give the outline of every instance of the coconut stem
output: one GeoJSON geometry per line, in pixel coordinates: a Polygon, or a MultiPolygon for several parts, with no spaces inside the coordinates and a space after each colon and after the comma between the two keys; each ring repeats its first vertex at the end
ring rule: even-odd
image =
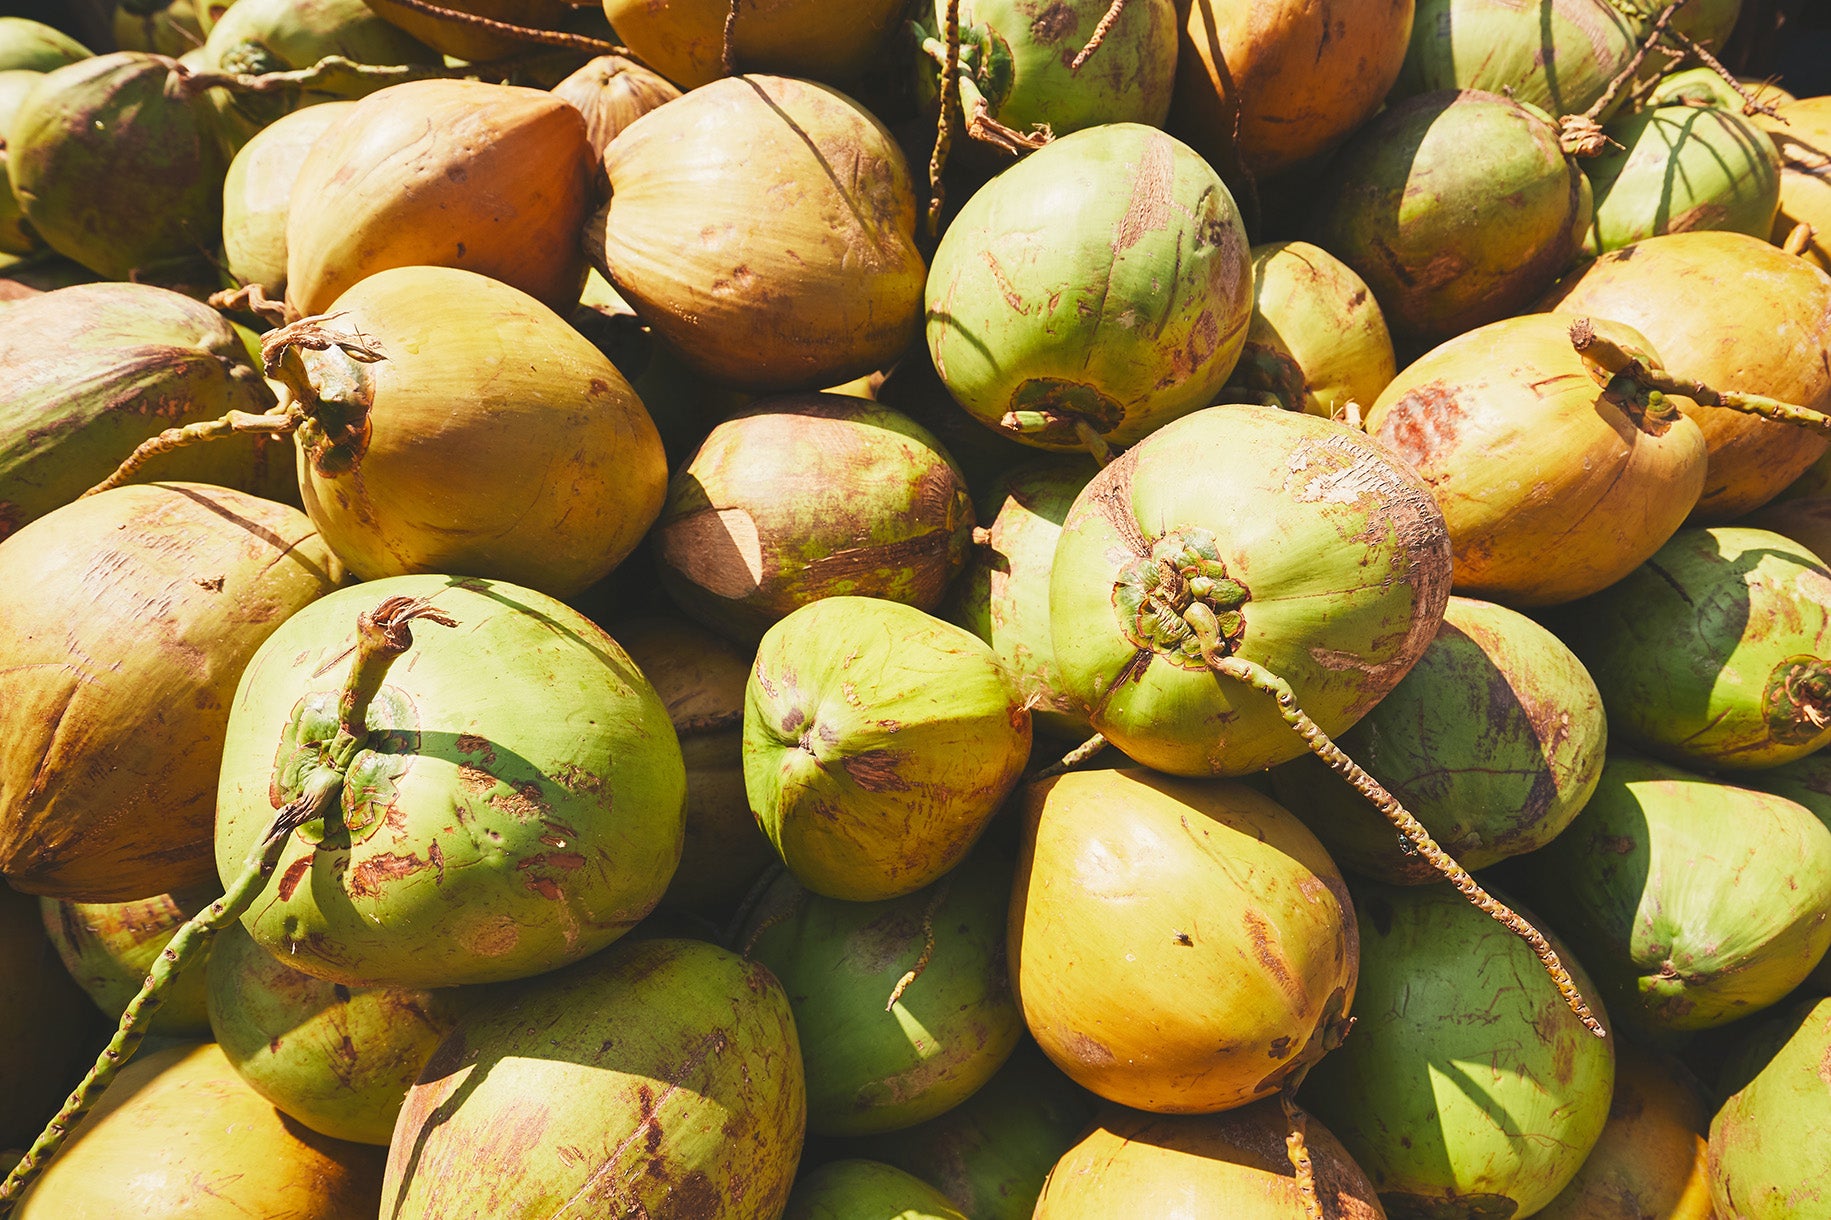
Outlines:
{"type": "Polygon", "coordinates": [[[1615,376],[1625,378],[1648,391],[1688,398],[1701,406],[1720,407],[1810,429],[1831,436],[1831,415],[1764,396],[1736,391],[1717,391],[1699,381],[1677,377],[1662,368],[1650,367],[1647,362],[1626,352],[1614,342],[1596,333],[1588,317],[1571,322],[1569,330],[1572,346],[1615,376]]]}
{"type": "Polygon", "coordinates": [[[1733,89],[1743,101],[1742,113],[1746,116],[1760,115],[1779,119],[1783,124],[1789,121],[1779,115],[1775,106],[1758,102],[1754,96],[1709,50],[1681,30],[1675,27],[1667,30],[1666,34],[1684,50],[1695,56],[1733,89]]]}
{"type": "Polygon", "coordinates": [[[1560,148],[1568,155],[1587,157],[1598,155],[1609,145],[1623,147],[1603,132],[1599,120],[1613,103],[1621,88],[1635,76],[1646,56],[1653,50],[1676,13],[1686,4],[1688,0],[1673,0],[1658,16],[1645,39],[1624,67],[1609,83],[1603,94],[1583,114],[1566,114],[1558,122],[1560,148]]]}
{"type": "Polygon", "coordinates": [[[1796,256],[1802,255],[1811,244],[1815,235],[1815,229],[1809,222],[1800,221],[1789,233],[1782,247],[1785,253],[1796,256]]]}
{"type": "Polygon", "coordinates": [[[176,933],[154,961],[140,991],[126,1007],[114,1035],[80,1084],[0,1186],[0,1218],[10,1213],[26,1189],[39,1176],[137,1050],[153,1018],[183,974],[204,952],[215,935],[238,919],[252,905],[276,867],[284,845],[294,829],[321,815],[341,792],[342,776],[327,769],[296,799],[282,807],[224,895],[189,919],[176,933]]]}
{"type": "Polygon", "coordinates": [[[1088,739],[1068,752],[1059,760],[1039,770],[1029,779],[1033,782],[1044,780],[1067,772],[1090,760],[1107,747],[1108,741],[1102,734],[1096,733],[1088,739]]]}
{"type": "Polygon", "coordinates": [[[441,7],[424,0],[390,0],[390,2],[427,16],[484,29],[507,38],[593,52],[599,54],[613,54],[632,57],[626,48],[588,36],[559,31],[515,25],[475,14],[441,7]]]}
{"type": "Polygon", "coordinates": [[[378,80],[396,83],[449,76],[447,69],[422,65],[376,65],[360,63],[342,56],[329,56],[306,68],[266,73],[248,74],[199,69],[178,63],[175,68],[182,78],[182,88],[187,95],[218,87],[236,93],[258,94],[317,88],[331,90],[362,85],[372,90],[378,80]]]}
{"type": "Polygon", "coordinates": [[[457,621],[431,605],[429,600],[398,596],[387,599],[374,610],[359,614],[356,656],[339,698],[339,732],[329,751],[340,767],[368,735],[367,716],[372,703],[393,663],[413,645],[411,622],[418,618],[455,628],[457,621]]]}
{"type": "Polygon", "coordinates": [[[1021,156],[1044,146],[1054,138],[1052,128],[1046,123],[1036,124],[1031,133],[1024,133],[1003,124],[990,117],[989,103],[969,80],[962,84],[972,95],[969,117],[966,122],[966,133],[975,140],[992,145],[1014,156],[1021,156]]]}
{"type": "Polygon", "coordinates": [[[1316,1188],[1313,1163],[1307,1148],[1307,1114],[1294,1103],[1295,1084],[1289,1082],[1279,1091],[1279,1100],[1287,1125],[1286,1145],[1287,1157],[1292,1167],[1306,1220],[1326,1220],[1316,1188]]]}
{"type": "Polygon", "coordinates": [[[1077,419],[1074,424],[1076,433],[1099,466],[1103,468],[1111,462],[1113,456],[1106,440],[1085,420],[1077,419]]]}
{"type": "Polygon", "coordinates": [[[934,885],[924,909],[922,922],[923,948],[914,967],[902,975],[894,987],[885,1006],[885,1012],[891,1011],[902,998],[908,987],[916,981],[927,968],[935,950],[934,924],[940,907],[946,899],[951,886],[952,873],[934,885]]]}
{"type": "Polygon", "coordinates": [[[1526,941],[1539,959],[1572,1012],[1595,1036],[1606,1037],[1606,1032],[1590,1010],[1555,950],[1536,928],[1508,906],[1493,897],[1469,873],[1436,843],[1425,827],[1375,779],[1352,761],[1297,704],[1293,690],[1284,680],[1257,664],[1239,657],[1217,655],[1218,641],[1203,640],[1203,656],[1213,671],[1272,697],[1281,716],[1298,734],[1311,751],[1380,811],[1417,853],[1425,859],[1480,910],[1526,941]]]}
{"type": "Polygon", "coordinates": [[[265,286],[252,282],[236,289],[219,291],[208,296],[208,304],[220,311],[252,313],[277,327],[299,320],[299,316],[282,300],[276,300],[267,296],[265,286]]]}
{"type": "Polygon", "coordinates": [[[1113,0],[1108,9],[1099,22],[1089,40],[1069,64],[1071,72],[1077,72],[1083,65],[1100,47],[1104,38],[1123,10],[1126,0],[1113,0]]]}
{"type": "Polygon", "coordinates": [[[765,917],[751,933],[741,949],[740,956],[748,960],[761,937],[773,928],[796,916],[806,904],[809,892],[804,888],[798,887],[792,899],[782,908],[765,917]]]}
{"type": "Polygon", "coordinates": [[[735,55],[735,24],[738,7],[738,0],[729,0],[727,13],[723,24],[721,57],[724,73],[728,76],[737,75],[735,55]]]}
{"type": "Polygon", "coordinates": [[[945,194],[942,178],[950,150],[953,125],[959,112],[961,93],[959,0],[946,0],[944,19],[944,41],[945,55],[942,72],[937,132],[929,166],[930,200],[927,215],[927,229],[930,240],[938,238],[940,220],[945,194]]]}
{"type": "Polygon", "coordinates": [[[147,461],[184,447],[237,434],[279,437],[292,435],[304,420],[305,412],[295,404],[264,414],[232,411],[220,418],[167,429],[140,444],[107,478],[82,494],[83,498],[116,488],[132,481],[147,461]]]}

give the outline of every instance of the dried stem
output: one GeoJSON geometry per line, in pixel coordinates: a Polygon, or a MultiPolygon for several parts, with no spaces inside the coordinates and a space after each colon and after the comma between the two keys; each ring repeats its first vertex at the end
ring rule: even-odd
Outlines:
{"type": "Polygon", "coordinates": [[[1127,0],[1112,0],[1108,9],[1099,22],[1089,40],[1069,65],[1071,72],[1077,72],[1090,57],[1098,50],[1107,34],[1120,15],[1127,0]]]}
{"type": "Polygon", "coordinates": [[[1480,910],[1526,941],[1544,966],[1569,1008],[1592,1033],[1599,1037],[1607,1036],[1601,1024],[1592,1014],[1555,950],[1541,933],[1515,911],[1489,894],[1469,872],[1439,847],[1424,826],[1376,780],[1351,760],[1298,705],[1293,691],[1285,681],[1258,664],[1241,658],[1217,655],[1218,640],[1204,639],[1204,656],[1213,671],[1272,697],[1282,718],[1295,730],[1311,751],[1380,811],[1412,847],[1480,910]]]}
{"type": "Polygon", "coordinates": [[[585,35],[516,25],[470,13],[441,7],[424,0],[388,0],[407,9],[443,20],[474,26],[511,39],[587,51],[597,54],[615,54],[630,57],[627,48],[585,35]]]}
{"type": "Polygon", "coordinates": [[[1288,1082],[1279,1092],[1279,1099],[1287,1125],[1286,1146],[1287,1156],[1293,1170],[1306,1220],[1326,1220],[1317,1191],[1313,1165],[1306,1143],[1307,1114],[1295,1104],[1296,1083],[1288,1082]]]}
{"type": "Polygon", "coordinates": [[[1613,342],[1596,333],[1589,318],[1579,318],[1571,323],[1569,330],[1572,346],[1613,375],[1632,381],[1644,390],[1687,398],[1702,406],[1719,407],[1805,428],[1822,434],[1831,435],[1831,415],[1760,395],[1736,391],[1718,391],[1698,381],[1678,377],[1627,352],[1613,342]]]}
{"type": "Polygon", "coordinates": [[[1067,772],[1090,760],[1107,747],[1109,741],[1101,734],[1097,733],[1064,755],[1060,760],[1041,769],[1030,777],[1031,782],[1041,781],[1067,772]]]}
{"type": "Polygon", "coordinates": [[[393,83],[450,77],[453,72],[441,66],[364,64],[341,56],[329,56],[307,68],[258,74],[246,74],[198,69],[177,62],[172,70],[182,78],[180,88],[188,96],[214,87],[248,95],[311,89],[331,90],[365,84],[372,88],[377,80],[393,83]]]}
{"type": "Polygon", "coordinates": [[[728,8],[723,27],[723,36],[721,57],[724,72],[728,76],[737,74],[735,55],[735,24],[739,0],[729,0],[728,8]]]}
{"type": "Polygon", "coordinates": [[[232,411],[220,418],[167,429],[143,442],[104,480],[83,493],[82,499],[132,482],[147,462],[181,448],[238,434],[279,437],[292,435],[304,420],[305,412],[295,404],[264,414],[232,411]]]}
{"type": "Polygon", "coordinates": [[[1785,253],[1797,256],[1802,255],[1811,245],[1816,232],[1811,224],[1801,221],[1790,231],[1782,247],[1785,253]]]}
{"type": "Polygon", "coordinates": [[[1111,462],[1113,455],[1107,442],[1093,426],[1084,419],[1077,419],[1074,424],[1075,431],[1098,465],[1103,468],[1111,462]]]}
{"type": "Polygon", "coordinates": [[[944,57],[942,71],[937,132],[929,166],[930,199],[927,215],[927,230],[930,241],[938,238],[941,213],[945,197],[943,174],[951,146],[952,129],[960,108],[960,37],[959,0],[946,0],[944,21],[944,57]]]}
{"type": "Polygon", "coordinates": [[[951,887],[952,877],[951,873],[934,885],[924,909],[922,924],[924,944],[915,966],[900,977],[893,989],[885,1006],[885,1012],[890,1012],[902,998],[908,987],[918,979],[928,966],[935,950],[934,924],[940,907],[945,900],[951,887]]]}
{"type": "Polygon", "coordinates": [[[1563,116],[1558,122],[1560,145],[1565,154],[1588,157],[1600,154],[1607,145],[1621,146],[1602,131],[1599,120],[1613,103],[1621,88],[1635,76],[1646,56],[1653,50],[1676,13],[1686,4],[1688,0],[1672,0],[1656,19],[1647,36],[1621,71],[1611,80],[1602,96],[1583,113],[1563,116]]]}
{"type": "Polygon", "coordinates": [[[988,103],[975,89],[973,105],[966,123],[967,134],[977,141],[995,146],[1014,156],[1020,156],[1043,147],[1054,139],[1053,131],[1047,123],[1037,124],[1030,133],[1020,132],[991,118],[988,103]]]}
{"type": "Polygon", "coordinates": [[[1788,121],[1780,116],[1773,105],[1759,102],[1751,92],[1705,47],[1680,30],[1674,27],[1664,32],[1683,49],[1694,55],[1732,88],[1743,101],[1743,115],[1748,116],[1761,115],[1778,118],[1784,123],[1788,121]]]}
{"type": "Polygon", "coordinates": [[[446,613],[431,606],[428,599],[399,596],[386,599],[376,609],[359,615],[355,661],[339,697],[339,734],[329,750],[334,759],[340,756],[339,744],[345,736],[359,743],[368,736],[367,713],[393,662],[413,645],[411,623],[419,618],[452,628],[458,623],[446,613]]]}
{"type": "Polygon", "coordinates": [[[385,355],[371,340],[357,332],[352,333],[330,330],[323,324],[342,316],[341,312],[304,318],[262,336],[261,354],[264,370],[270,378],[276,374],[286,353],[293,349],[324,351],[336,348],[360,363],[375,363],[385,359],[385,355]]]}
{"type": "Polygon", "coordinates": [[[222,290],[210,295],[207,303],[220,311],[250,313],[277,326],[283,326],[299,320],[300,316],[282,300],[277,300],[267,297],[265,287],[255,282],[236,289],[222,290]]]}

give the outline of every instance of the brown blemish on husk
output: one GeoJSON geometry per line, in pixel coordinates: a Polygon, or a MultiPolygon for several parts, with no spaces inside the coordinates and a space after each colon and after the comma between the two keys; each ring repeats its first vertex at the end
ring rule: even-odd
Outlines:
{"type": "Polygon", "coordinates": [[[430,862],[412,854],[384,853],[370,858],[355,866],[349,873],[346,887],[349,894],[357,898],[375,898],[381,895],[385,886],[431,866],[430,862]]]}

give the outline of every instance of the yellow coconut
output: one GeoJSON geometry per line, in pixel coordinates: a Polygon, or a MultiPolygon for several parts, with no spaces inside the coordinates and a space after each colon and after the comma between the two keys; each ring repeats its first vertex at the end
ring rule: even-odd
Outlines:
{"type": "Polygon", "coordinates": [[[684,89],[697,88],[727,75],[724,56],[728,16],[730,21],[732,56],[736,70],[768,72],[844,84],[862,75],[903,18],[907,6],[897,0],[856,0],[839,9],[822,0],[602,0],[603,12],[624,43],[650,65],[684,89]]]}
{"type": "MultiPolygon", "coordinates": [[[[501,58],[530,50],[530,42],[494,32],[477,24],[420,11],[390,0],[365,0],[377,14],[445,55],[472,62],[501,58]]],[[[439,8],[530,28],[561,29],[570,7],[566,0],[437,0],[439,8]]]]}
{"type": "Polygon", "coordinates": [[[1788,98],[1777,108],[1784,122],[1757,119],[1773,139],[1782,164],[1780,209],[1771,238],[1775,244],[1785,243],[1799,224],[1809,225],[1813,232],[1802,253],[1822,268],[1831,272],[1831,95],[1797,100],[1788,98]]]}
{"type": "Polygon", "coordinates": [[[598,162],[611,141],[625,128],[646,113],[681,96],[681,90],[656,73],[621,56],[607,55],[595,58],[554,86],[551,92],[576,107],[586,121],[587,135],[598,162]]]}
{"type": "Polygon", "coordinates": [[[1275,395],[1282,407],[1330,418],[1344,418],[1352,402],[1364,413],[1396,375],[1394,348],[1383,314],[1365,282],[1351,268],[1321,248],[1304,241],[1266,243],[1252,248],[1253,309],[1245,346],[1228,384],[1275,395]]]}
{"type": "Polygon", "coordinates": [[[142,1056],[127,1066],[19,1205],[13,1220],[248,1220],[372,1220],[379,1207],[384,1154],[381,1149],[328,1139],[286,1119],[241,1079],[216,1043],[182,1044],[142,1056]]]}
{"type": "Polygon", "coordinates": [[[592,153],[583,117],[575,107],[544,91],[461,80],[423,80],[387,87],[359,101],[312,144],[294,183],[286,226],[287,300],[301,316],[322,313],[347,289],[378,270],[417,265],[448,266],[479,272],[519,288],[565,316],[578,301],[587,268],[578,238],[589,210],[592,153]]]}
{"type": "MultiPolygon", "coordinates": [[[[1747,391],[1819,411],[1831,409],[1831,276],[1807,260],[1787,254],[1763,240],[1738,233],[1697,231],[1649,238],[1603,256],[1560,284],[1540,306],[1560,313],[1610,319],[1635,328],[1663,356],[1672,374],[1724,391],[1747,391]]],[[[1706,481],[1692,518],[1695,523],[1726,522],[1765,504],[1814,463],[1831,442],[1808,430],[1719,407],[1700,407],[1681,400],[1681,408],[1701,427],[1710,457],[1706,481]]]]}

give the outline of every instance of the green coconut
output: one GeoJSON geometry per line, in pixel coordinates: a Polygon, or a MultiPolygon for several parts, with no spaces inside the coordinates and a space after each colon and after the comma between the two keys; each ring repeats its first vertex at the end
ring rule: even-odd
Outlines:
{"type": "Polygon", "coordinates": [[[222,186],[228,159],[215,136],[211,111],[171,58],[134,52],[121,52],[81,60],[47,73],[18,108],[4,134],[13,191],[28,222],[52,249],[111,279],[194,275],[221,233],[222,186]]]}
{"type": "Polygon", "coordinates": [[[1523,5],[1503,0],[1419,0],[1406,59],[1392,94],[1394,101],[1442,89],[1470,89],[1502,94],[1557,115],[1582,113],[1602,97],[1612,79],[1625,68],[1643,39],[1633,20],[1607,0],[1551,0],[1544,4],[1523,5]]]}
{"type": "Polygon", "coordinates": [[[203,14],[212,6],[223,7],[218,0],[121,0],[114,13],[113,32],[115,45],[119,50],[156,53],[171,56],[179,56],[200,48],[207,36],[203,14]]]}
{"type": "Polygon", "coordinates": [[[1488,92],[1440,90],[1410,98],[1388,109],[1348,140],[1318,191],[1322,203],[1305,235],[1346,263],[1370,286],[1395,334],[1422,339],[1442,339],[1517,313],[1548,288],[1575,256],[1590,215],[1588,180],[1560,148],[1557,128],[1545,112],[1488,92]]]}
{"type": "MultiPolygon", "coordinates": [[[[291,1119],[320,1134],[347,1141],[387,1146],[405,1097],[440,1042],[454,1026],[474,993],[449,989],[352,988],[299,972],[257,945],[239,925],[230,924],[211,945],[206,1032],[211,1033],[242,1079],[291,1119]]],[[[180,987],[195,979],[201,985],[202,975],[189,974],[180,987]]]]}
{"type": "Polygon", "coordinates": [[[1076,497],[1098,469],[1091,459],[1062,456],[1042,459],[1014,468],[997,480],[979,500],[978,517],[990,523],[976,547],[950,598],[948,617],[990,644],[1031,709],[1036,730],[1080,741],[1090,732],[1086,710],[1064,691],[1050,636],[1049,585],[1052,562],[1061,527],[1076,497]]]}
{"type": "Polygon", "coordinates": [[[1029,755],[1032,728],[1028,711],[990,647],[969,632],[896,602],[838,595],[814,602],[787,616],[763,637],[747,687],[743,744],[746,787],[752,811],[796,879],[816,894],[858,902],[897,898],[929,885],[959,863],[1017,781],[1029,755]]]}
{"type": "Polygon", "coordinates": [[[965,562],[975,520],[964,476],[932,434],[891,408],[847,395],[819,394],[766,398],[714,428],[690,460],[675,472],[654,535],[664,584],[682,610],[724,634],[751,641],[795,609],[834,595],[886,598],[929,612],[939,607],[949,582],[965,562]]]}
{"type": "Polygon", "coordinates": [[[995,1076],[970,1097],[939,1117],[907,1129],[849,1142],[847,1149],[900,1168],[939,1190],[954,1207],[977,1220],[1029,1220],[1049,1171],[1086,1128],[1096,1109],[1096,1099],[1069,1080],[1026,1036],[995,1076]]]}
{"type": "Polygon", "coordinates": [[[91,57],[93,53],[75,39],[54,27],[21,17],[0,16],[0,71],[19,69],[47,73],[66,64],[91,57]]]}
{"type": "MultiPolygon", "coordinates": [[[[1340,1048],[1317,1063],[1300,1096],[1366,1171],[1390,1215],[1457,1218],[1529,1216],[1550,1202],[1573,1178],[1604,1129],[1614,1080],[1613,1039],[1594,1037],[1570,1012],[1528,948],[1446,886],[1399,889],[1368,884],[1356,887],[1355,908],[1361,930],[1362,956],[1355,1029],[1340,1048]]],[[[1586,997],[1596,993],[1568,953],[1563,957],[1586,997]]]]}
{"type": "Polygon", "coordinates": [[[1697,1030],[1721,1025],[1779,1002],[1808,976],[1831,944],[1831,832],[1809,810],[1791,800],[1715,782],[1661,763],[1616,757],[1606,765],[1595,795],[1562,837],[1519,863],[1518,884],[1571,943],[1583,945],[1584,959],[1617,1019],[1651,1030],[1697,1030]]]}
{"type": "MultiPolygon", "coordinates": [[[[377,15],[363,0],[239,0],[213,25],[203,46],[202,66],[215,71],[250,75],[306,69],[335,55],[365,65],[442,67],[439,53],[377,15]]],[[[332,87],[238,96],[231,103],[250,119],[263,124],[293,110],[327,100],[359,98],[397,81],[382,77],[353,76],[332,87]]]]}
{"type": "Polygon", "coordinates": [[[1831,1203],[1831,1188],[1822,1169],[1831,1162],[1831,1087],[1825,1080],[1825,1063],[1831,1059],[1831,999],[1805,1000],[1789,1008],[1779,1028],[1768,1033],[1777,1044],[1750,1080],[1726,1100],[1710,1123],[1708,1155],[1711,1195],[1719,1216],[1732,1216],[1742,1220],[1796,1220],[1825,1214],[1831,1203]]]}
{"type": "MultiPolygon", "coordinates": [[[[1720,47],[1730,34],[1741,12],[1742,0],[1692,0],[1674,15],[1671,26],[1709,49],[1720,47]]],[[[1633,20],[1637,39],[1645,40],[1663,6],[1647,3],[1624,7],[1633,20]]],[[[1658,75],[1656,56],[1650,56],[1639,72],[1642,79],[1658,75]]]]}
{"type": "Polygon", "coordinates": [[[525,977],[575,961],[616,941],[654,907],[672,875],[681,852],[686,777],[677,740],[660,698],[621,648],[587,619],[549,597],[502,581],[410,575],[344,589],[287,621],[244,670],[227,735],[217,804],[216,851],[221,875],[231,878],[281,807],[307,790],[331,793],[323,813],[289,836],[267,894],[242,920],[256,941],[300,970],[346,985],[430,987],[525,977]],[[413,637],[409,657],[377,679],[366,660],[361,682],[381,681],[353,754],[338,745],[339,699],[365,634],[357,620],[392,597],[421,599],[459,626],[424,625],[413,637]]]}
{"type": "Polygon", "coordinates": [[[1252,248],[1253,308],[1245,345],[1228,387],[1272,395],[1279,406],[1331,418],[1346,417],[1351,402],[1365,412],[1396,375],[1394,347],[1383,316],[1364,281],[1349,267],[1320,247],[1301,241],[1265,243],[1252,248]]]}
{"type": "Polygon", "coordinates": [[[1681,101],[1636,112],[1610,122],[1603,130],[1615,143],[1585,165],[1594,193],[1594,222],[1585,235],[1585,249],[1593,253],[1615,250],[1647,237],[1696,230],[1732,231],[1766,239],[1774,226],[1780,199],[1780,159],[1771,138],[1752,122],[1730,109],[1681,101]]]}
{"type": "Polygon", "coordinates": [[[583,1214],[746,1220],[783,1213],[804,1138],[805,1097],[800,1048],[787,997],[768,969],[701,941],[633,938],[572,967],[500,992],[491,1004],[474,1010],[442,1043],[407,1097],[390,1151],[381,1212],[392,1220],[471,1220],[475,1217],[546,1217],[578,1206],[583,1214]]]}
{"type": "Polygon", "coordinates": [[[1793,761],[1831,743],[1831,571],[1807,548],[1771,531],[1728,526],[1684,529],[1624,580],[1568,609],[1560,631],[1596,679],[1617,740],[1695,769],[1751,770],[1793,761]]]}
{"type": "MultiPolygon", "coordinates": [[[[1161,127],[1169,111],[1177,61],[1177,10],[1171,0],[1127,3],[1105,27],[1097,50],[1078,65],[1074,61],[1102,24],[1110,6],[1103,0],[1058,0],[1045,6],[1018,0],[959,0],[958,13],[960,44],[960,103],[968,134],[982,103],[985,118],[1025,136],[1044,127],[1058,137],[1101,124],[1138,123],[1161,127]]],[[[945,70],[946,0],[930,0],[917,20],[914,59],[917,96],[934,105],[945,70]]]]}
{"type": "Polygon", "coordinates": [[[1211,403],[1239,358],[1250,318],[1252,282],[1248,243],[1231,195],[1213,170],[1189,147],[1150,126],[1117,122],[1065,137],[1030,155],[975,194],[944,233],[926,287],[927,344],[936,370],[954,398],[981,421],[1033,446],[1064,451],[1085,450],[1093,441],[1131,445],[1161,425],[1211,403]]]}
{"type": "Polygon", "coordinates": [[[0,70],[0,254],[29,255],[43,247],[36,233],[26,221],[19,203],[11,189],[7,155],[4,139],[15,113],[43,74],[37,70],[0,70]]]}
{"type": "Polygon", "coordinates": [[[886,901],[861,904],[813,895],[786,874],[769,887],[750,914],[739,943],[783,982],[803,1044],[810,1133],[851,1137],[900,1130],[944,1113],[971,1096],[992,1078],[1018,1043],[1023,1027],[1005,966],[1005,916],[1012,861],[1001,853],[982,849],[929,888],[886,901]]]}
{"type": "Polygon", "coordinates": [[[742,768],[742,722],[751,654],[691,624],[651,617],[616,623],[614,635],[662,699],[679,740],[685,766],[687,788],[684,842],[680,863],[660,905],[727,920],[776,856],[749,810],[742,768]]]}
{"type": "MultiPolygon", "coordinates": [[[[0,365],[8,370],[7,392],[0,400],[0,538],[78,497],[106,477],[135,446],[166,429],[213,419],[233,410],[259,414],[273,408],[275,401],[233,328],[214,309],[180,294],[149,285],[106,283],[61,288],[10,306],[0,337],[0,365]]],[[[159,456],[141,467],[134,481],[187,480],[220,484],[297,504],[298,489],[287,444],[269,438],[246,436],[159,456]]]]}
{"type": "MultiPolygon", "coordinates": [[[[1672,72],[1659,78],[1641,100],[1641,108],[1658,107],[1681,102],[1696,106],[1711,106],[1739,111],[1745,102],[1730,81],[1709,67],[1699,67],[1672,72]]],[[[1778,97],[1768,94],[1768,86],[1761,82],[1750,82],[1747,86],[1753,94],[1773,104],[1787,100],[1782,91],[1774,90],[1778,97]]],[[[1689,15],[1694,9],[1689,4],[1680,12],[1689,15]]],[[[1761,126],[1760,118],[1750,115],[1761,126]]]]}
{"type": "Polygon", "coordinates": [[[0,990],[0,1035],[11,1050],[0,1062],[0,1144],[22,1146],[34,1139],[105,1041],[95,1009],[65,968],[56,949],[45,934],[35,900],[0,883],[0,976],[7,980],[0,990]]]}
{"type": "Polygon", "coordinates": [[[352,108],[352,103],[331,101],[286,114],[264,128],[236,153],[229,166],[224,183],[223,247],[226,269],[240,284],[260,284],[270,298],[277,300],[283,296],[287,270],[286,231],[291,191],[305,153],[320,135],[352,108]]]}
{"type": "MultiPolygon", "coordinates": [[[[1589,799],[1602,772],[1607,737],[1603,703],[1594,683],[1576,656],[1547,629],[1516,611],[1472,599],[1451,597],[1436,635],[1412,669],[1367,717],[1343,734],[1338,743],[1417,816],[1439,844],[1466,867],[1474,870],[1544,846],[1567,827],[1589,799]]],[[[1388,883],[1423,884],[1441,879],[1437,870],[1414,854],[1350,787],[1314,757],[1301,757],[1271,772],[1272,786],[1280,801],[1304,821],[1344,868],[1388,883]]]]}
{"type": "Polygon", "coordinates": [[[1269,695],[1212,672],[1196,628],[1213,623],[1215,657],[1254,662],[1290,684],[1297,703],[1330,735],[1348,728],[1394,687],[1433,639],[1449,594],[1450,558],[1442,517],[1423,482],[1379,443],[1352,429],[1312,415],[1221,405],[1168,425],[1106,467],[1083,491],[1065,522],[1052,569],[1050,603],[1054,652],[1067,692],[1090,708],[1093,727],[1137,762],[1178,776],[1244,775],[1298,756],[1306,748],[1269,695]]]}
{"type": "Polygon", "coordinates": [[[0,543],[0,727],[0,871],[20,890],[88,902],[125,902],[215,881],[210,849],[217,775],[237,679],[256,650],[291,615],[341,582],[342,567],[298,510],[202,483],[130,486],[78,501],[39,519],[0,543]]]}
{"type": "MultiPolygon", "coordinates": [[[[87,903],[41,898],[42,922],[67,970],[107,1018],[118,1020],[131,1000],[138,994],[154,961],[181,926],[217,897],[218,888],[206,885],[126,903],[87,903]]],[[[203,969],[184,974],[154,1015],[150,1027],[152,1034],[180,1038],[208,1037],[211,1026],[205,1006],[206,984],[203,969]]]]}
{"type": "Polygon", "coordinates": [[[829,1162],[801,1176],[791,1196],[783,1220],[967,1220],[967,1215],[955,1209],[944,1195],[916,1177],[885,1163],[860,1159],[829,1162]]]}

